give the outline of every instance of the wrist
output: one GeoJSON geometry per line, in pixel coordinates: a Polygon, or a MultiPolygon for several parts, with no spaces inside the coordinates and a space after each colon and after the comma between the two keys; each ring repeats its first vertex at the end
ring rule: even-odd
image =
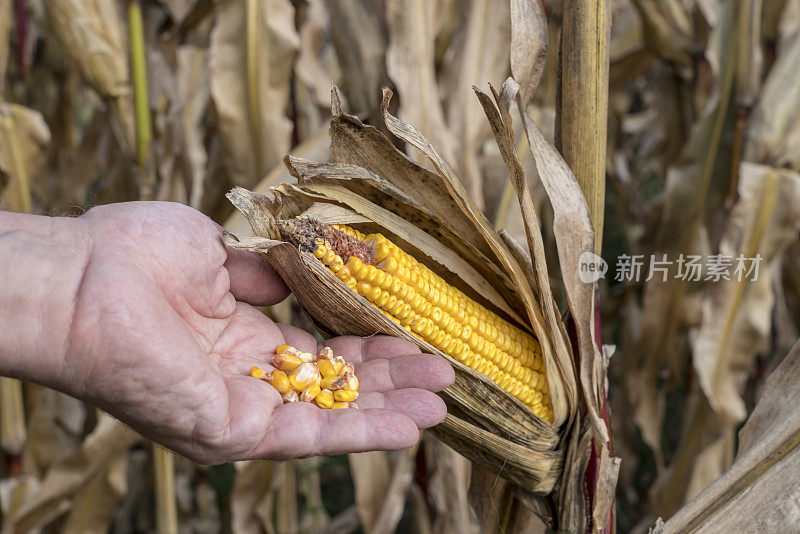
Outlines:
{"type": "Polygon", "coordinates": [[[91,239],[84,220],[63,217],[59,218],[0,212],[0,283],[0,375],[10,376],[69,391],[72,381],[64,367],[65,357],[69,344],[74,305],[91,252],[91,239]]]}

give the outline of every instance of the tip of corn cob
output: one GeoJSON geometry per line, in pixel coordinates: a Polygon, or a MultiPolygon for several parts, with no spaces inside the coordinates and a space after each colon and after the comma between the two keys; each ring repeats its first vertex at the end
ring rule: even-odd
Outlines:
{"type": "Polygon", "coordinates": [[[276,349],[276,355],[270,360],[275,369],[267,372],[256,366],[252,367],[249,374],[270,384],[281,394],[284,403],[297,402],[310,402],[324,409],[358,408],[354,402],[358,397],[358,382],[352,364],[348,363],[340,356],[335,356],[329,347],[323,348],[317,356],[301,351],[285,343],[276,349]]]}
{"type": "MultiPolygon", "coordinates": [[[[372,304],[388,318],[459,362],[483,374],[542,418],[552,422],[553,413],[548,391],[543,358],[538,341],[532,336],[508,322],[458,290],[380,234],[366,235],[345,225],[326,225],[309,217],[277,222],[283,238],[296,245],[301,251],[311,253],[345,284],[372,304]]],[[[327,383],[334,382],[326,377],[327,383]]]]}

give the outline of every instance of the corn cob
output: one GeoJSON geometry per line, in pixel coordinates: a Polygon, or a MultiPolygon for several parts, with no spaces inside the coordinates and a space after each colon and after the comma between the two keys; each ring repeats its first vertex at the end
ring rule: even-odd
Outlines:
{"type": "Polygon", "coordinates": [[[271,363],[276,368],[269,372],[255,366],[250,369],[250,376],[263,380],[271,384],[281,395],[284,403],[297,402],[311,402],[324,409],[357,408],[354,402],[358,397],[358,382],[352,364],[348,363],[340,356],[334,356],[332,349],[324,347],[317,356],[299,350],[284,343],[277,348],[271,363]]]}
{"type": "Polygon", "coordinates": [[[552,421],[553,413],[548,391],[541,349],[537,340],[465,295],[380,234],[366,235],[346,225],[325,225],[312,218],[278,221],[282,235],[302,249],[312,252],[336,277],[370,302],[387,317],[417,337],[426,341],[463,364],[484,374],[547,421],[552,421]]]}

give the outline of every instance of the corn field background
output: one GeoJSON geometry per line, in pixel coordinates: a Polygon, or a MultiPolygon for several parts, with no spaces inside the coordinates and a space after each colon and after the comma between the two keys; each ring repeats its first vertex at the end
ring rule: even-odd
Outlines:
{"type": "MultiPolygon", "coordinates": [[[[610,356],[608,392],[615,455],[622,459],[615,504],[617,531],[641,533],[676,514],[768,435],[783,443],[783,479],[763,463],[762,506],[782,506],[778,494],[795,501],[780,510],[800,522],[796,485],[800,421],[792,413],[800,396],[793,348],[800,331],[800,0],[607,0],[611,21],[605,204],[602,255],[610,267],[600,289],[602,336],[610,356]],[[646,276],[650,257],[761,255],[758,281],[684,281],[674,274],[618,281],[618,257],[642,255],[646,276]]],[[[248,233],[246,224],[224,197],[234,185],[259,191],[292,178],[281,161],[287,153],[318,161],[330,160],[328,128],[332,82],[340,88],[350,112],[385,132],[379,113],[381,87],[395,91],[392,113],[417,127],[447,160],[491,222],[526,243],[521,216],[499,152],[472,87],[500,86],[510,73],[511,13],[508,3],[490,0],[0,0],[0,208],[54,215],[76,215],[93,205],[134,200],[166,200],[189,204],[233,231],[248,233]]],[[[3,532],[171,532],[392,532],[451,533],[494,532],[496,523],[513,524],[516,532],[540,532],[546,528],[529,502],[428,435],[413,449],[281,462],[254,461],[208,467],[169,455],[90,406],[44,387],[3,379],[0,388],[0,510],[3,532]]],[[[549,50],[543,78],[527,111],[556,143],[559,50],[564,9],[559,0],[542,0],[549,27],[549,50]]],[[[555,262],[551,209],[520,126],[516,123],[519,154],[541,215],[549,262],[555,262]]],[[[291,299],[263,311],[278,321],[313,328],[291,299]]],[[[420,154],[398,142],[396,146],[421,162],[420,154]]],[[[564,303],[563,289],[554,281],[555,294],[564,303]]]]}

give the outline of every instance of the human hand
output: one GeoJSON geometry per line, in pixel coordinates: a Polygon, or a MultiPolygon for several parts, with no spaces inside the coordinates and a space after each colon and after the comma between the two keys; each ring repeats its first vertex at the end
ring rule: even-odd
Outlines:
{"type": "Polygon", "coordinates": [[[179,204],[149,202],[95,207],[77,220],[88,236],[91,250],[76,294],[63,363],[52,385],[100,407],[148,437],[196,461],[211,464],[252,457],[276,459],[380,449],[399,449],[415,444],[419,430],[443,421],[446,411],[443,401],[434,394],[454,381],[451,365],[434,355],[421,355],[413,344],[385,336],[369,338],[345,337],[328,340],[335,353],[355,362],[360,384],[359,410],[322,410],[309,403],[282,404],[281,396],[268,383],[247,376],[252,365],[266,367],[277,346],[284,343],[315,353],[319,349],[313,336],[297,328],[275,324],[251,305],[270,305],[284,298],[287,290],[273,270],[257,255],[228,249],[222,244],[220,228],[203,214],[179,204]]]}

